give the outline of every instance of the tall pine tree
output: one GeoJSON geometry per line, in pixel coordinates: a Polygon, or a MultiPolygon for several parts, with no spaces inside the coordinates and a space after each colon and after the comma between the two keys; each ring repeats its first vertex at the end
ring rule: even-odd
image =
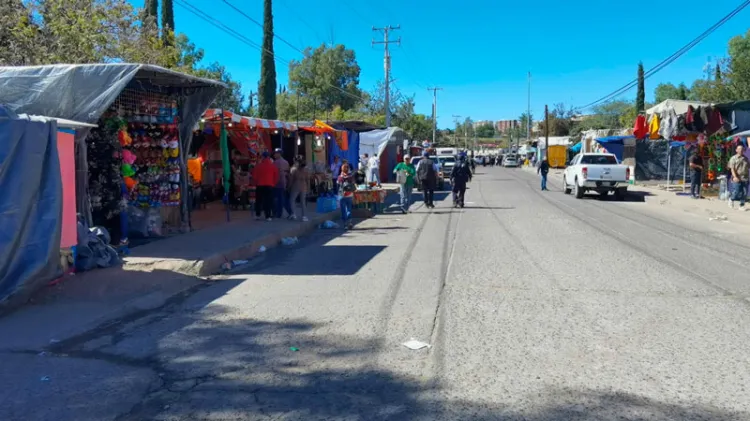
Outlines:
{"type": "Polygon", "coordinates": [[[146,0],[144,6],[145,12],[147,17],[151,17],[153,18],[155,23],[158,23],[158,0],[146,0]]]}
{"type": "Polygon", "coordinates": [[[719,64],[716,64],[715,71],[715,80],[718,82],[722,80],[722,74],[721,69],[719,64]]]}
{"type": "Polygon", "coordinates": [[[272,0],[264,0],[263,50],[261,52],[261,72],[258,93],[258,110],[260,118],[271,119],[277,119],[276,98],[276,73],[273,49],[273,27],[272,0]]]}
{"type": "Polygon", "coordinates": [[[164,42],[168,45],[173,45],[174,21],[173,0],[163,0],[162,5],[162,13],[161,18],[162,30],[162,34],[164,42]]]}
{"type": "Polygon", "coordinates": [[[637,82],[636,109],[637,114],[645,111],[645,79],[643,65],[640,61],[638,65],[637,82]]]}

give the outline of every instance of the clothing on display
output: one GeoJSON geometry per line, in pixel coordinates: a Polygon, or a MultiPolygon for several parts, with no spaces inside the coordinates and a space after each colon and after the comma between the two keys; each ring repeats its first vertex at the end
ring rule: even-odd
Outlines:
{"type": "Polygon", "coordinates": [[[659,139],[660,137],[659,132],[660,126],[660,122],[658,114],[653,114],[650,119],[649,122],[649,135],[650,139],[659,139]]]}

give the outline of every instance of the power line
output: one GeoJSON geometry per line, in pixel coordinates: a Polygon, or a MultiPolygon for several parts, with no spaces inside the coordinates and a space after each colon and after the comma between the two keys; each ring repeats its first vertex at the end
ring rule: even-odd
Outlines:
{"type": "MultiPolygon", "coordinates": [[[[227,5],[238,13],[257,25],[262,28],[264,28],[263,24],[250,16],[227,0],[221,0],[227,5]]],[[[290,42],[281,37],[275,33],[272,33],[273,37],[281,41],[288,46],[300,53],[304,55],[304,51],[303,51],[294,45],[290,42]]]]}
{"type": "MultiPolygon", "coordinates": [[[[655,74],[676,60],[698,44],[720,27],[735,16],[750,4],[750,0],[744,1],[736,8],[716,23],[680,49],[644,73],[644,80],[655,74]]],[[[637,78],[622,87],[599,99],[583,106],[574,108],[577,110],[582,110],[606,101],[611,99],[624,93],[636,86],[638,82],[637,78]]]]}
{"type": "MultiPolygon", "coordinates": [[[[290,61],[282,58],[273,52],[252,41],[240,33],[224,24],[211,16],[199,8],[187,2],[187,0],[175,0],[177,4],[201,19],[223,31],[238,40],[261,51],[270,54],[275,60],[287,65],[290,65],[290,61]]],[[[359,96],[351,93],[337,86],[327,83],[323,83],[327,86],[335,89],[353,98],[365,101],[365,98],[359,96]]],[[[295,47],[296,50],[305,53],[295,47]]]]}
{"type": "Polygon", "coordinates": [[[372,41],[372,45],[379,44],[384,44],[384,58],[385,80],[385,119],[386,127],[390,127],[391,120],[390,101],[390,91],[389,93],[391,59],[389,49],[389,44],[394,43],[401,44],[401,40],[400,36],[397,41],[389,40],[389,32],[395,30],[400,30],[400,25],[393,26],[389,25],[381,28],[372,27],[372,31],[381,31],[384,35],[384,41],[372,41]]]}

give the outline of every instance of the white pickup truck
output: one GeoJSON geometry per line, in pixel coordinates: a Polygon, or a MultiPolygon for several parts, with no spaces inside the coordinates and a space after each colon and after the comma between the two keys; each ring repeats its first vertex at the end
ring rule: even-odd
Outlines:
{"type": "Polygon", "coordinates": [[[576,198],[582,198],[587,191],[596,191],[603,197],[613,191],[617,200],[624,200],[627,194],[630,176],[630,168],[619,163],[615,155],[598,153],[582,153],[575,156],[564,172],[563,179],[564,194],[570,194],[573,190],[576,198]]]}

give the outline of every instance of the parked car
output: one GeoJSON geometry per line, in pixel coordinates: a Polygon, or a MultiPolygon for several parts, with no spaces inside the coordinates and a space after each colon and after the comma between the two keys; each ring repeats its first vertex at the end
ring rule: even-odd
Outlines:
{"type": "Polygon", "coordinates": [[[503,159],[502,163],[503,167],[518,167],[519,165],[518,156],[516,155],[506,155],[503,159]]]}
{"type": "Polygon", "coordinates": [[[619,163],[615,155],[598,153],[582,153],[575,156],[568,167],[564,170],[563,185],[565,194],[575,193],[576,198],[582,198],[587,191],[597,191],[603,198],[613,191],[617,200],[624,200],[627,194],[630,176],[630,168],[619,163]]]}
{"type": "MultiPolygon", "coordinates": [[[[436,155],[428,157],[438,164],[439,173],[438,174],[438,179],[437,190],[443,190],[445,186],[444,179],[444,172],[441,166],[440,161],[436,155]]],[[[416,168],[418,164],[422,157],[412,157],[411,162],[416,168]]],[[[419,192],[421,189],[421,184],[418,178],[415,176],[415,187],[419,192]]]]}

